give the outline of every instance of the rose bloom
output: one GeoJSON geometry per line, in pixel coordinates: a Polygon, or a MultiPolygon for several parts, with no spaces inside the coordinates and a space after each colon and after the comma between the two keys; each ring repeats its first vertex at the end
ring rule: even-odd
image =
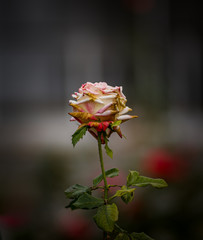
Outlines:
{"type": "Polygon", "coordinates": [[[94,83],[87,82],[80,87],[78,92],[75,92],[72,96],[76,100],[70,100],[69,103],[73,108],[73,112],[69,113],[72,116],[71,121],[77,120],[81,125],[79,127],[87,125],[89,127],[88,130],[93,136],[97,138],[99,132],[105,132],[108,138],[112,132],[117,132],[120,137],[123,137],[120,129],[119,124],[130,119],[138,117],[125,114],[133,110],[126,106],[127,100],[125,96],[122,92],[122,87],[113,87],[108,85],[104,82],[94,83]],[[110,126],[115,122],[119,125],[111,127],[110,126]]]}

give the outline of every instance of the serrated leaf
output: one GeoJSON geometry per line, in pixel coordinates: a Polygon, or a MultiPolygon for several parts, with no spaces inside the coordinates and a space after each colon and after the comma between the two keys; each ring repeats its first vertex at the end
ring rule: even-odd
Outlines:
{"type": "Polygon", "coordinates": [[[134,184],[133,185],[133,186],[144,187],[150,185],[154,187],[159,188],[167,187],[169,185],[165,182],[166,181],[162,179],[148,178],[150,177],[139,176],[136,180],[134,184]]]}
{"type": "MultiPolygon", "coordinates": [[[[126,192],[125,194],[121,196],[121,199],[127,204],[133,200],[134,196],[134,192],[126,192]]],[[[122,187],[123,191],[124,190],[128,188],[125,186],[122,187]]]]}
{"type": "Polygon", "coordinates": [[[126,188],[125,187],[124,185],[121,190],[117,190],[115,194],[111,197],[108,199],[111,200],[116,197],[121,197],[126,194],[133,194],[133,193],[135,190],[135,188],[130,189],[126,188]]]}
{"type": "Polygon", "coordinates": [[[153,240],[153,239],[144,233],[143,232],[141,233],[134,233],[134,232],[130,235],[132,240],[153,240]]]}
{"type": "Polygon", "coordinates": [[[127,234],[123,233],[119,233],[116,237],[115,240],[130,240],[130,239],[127,234]]]}
{"type": "Polygon", "coordinates": [[[139,173],[136,171],[128,171],[130,172],[128,176],[127,177],[127,186],[132,186],[136,181],[139,176],[139,173]]]}
{"type": "Polygon", "coordinates": [[[104,136],[105,145],[105,149],[108,156],[112,158],[113,158],[113,151],[109,148],[108,144],[108,140],[106,136],[106,134],[102,135],[104,136]]]}
{"type": "Polygon", "coordinates": [[[133,186],[144,187],[150,185],[157,188],[161,188],[166,187],[168,186],[164,179],[159,179],[158,177],[158,179],[146,177],[144,176],[140,176],[138,172],[136,171],[130,171],[130,172],[127,178],[127,186],[133,186]]]}
{"type": "Polygon", "coordinates": [[[109,148],[107,144],[105,144],[105,148],[107,155],[111,158],[113,158],[113,151],[109,148]]]}
{"type": "Polygon", "coordinates": [[[111,127],[112,128],[116,126],[119,126],[120,125],[122,121],[118,120],[120,121],[116,121],[110,125],[111,127]]]}
{"type": "Polygon", "coordinates": [[[81,195],[87,192],[88,193],[92,192],[91,191],[89,187],[80,185],[79,184],[75,184],[71,186],[65,190],[65,194],[67,198],[71,199],[75,199],[79,197],[81,195]]]}
{"type": "Polygon", "coordinates": [[[110,206],[110,204],[102,206],[99,208],[95,216],[94,215],[94,220],[95,222],[99,228],[106,232],[112,232],[114,229],[114,225],[115,223],[118,219],[118,211],[117,207],[114,203],[112,204],[110,206]]]}
{"type": "Polygon", "coordinates": [[[71,201],[65,208],[71,208],[71,210],[74,210],[78,208],[73,205],[77,199],[75,199],[71,201]]]}
{"type": "Polygon", "coordinates": [[[83,137],[85,134],[88,128],[89,127],[85,125],[85,126],[78,128],[74,134],[72,136],[72,143],[74,147],[75,147],[75,146],[80,139],[83,138],[83,137]]]}
{"type": "Polygon", "coordinates": [[[100,198],[93,197],[93,196],[87,193],[85,193],[79,197],[76,201],[76,202],[73,203],[73,206],[77,207],[75,208],[86,209],[91,209],[99,207],[104,204],[104,200],[100,198]]]}
{"type": "MultiPolygon", "coordinates": [[[[119,175],[119,170],[117,168],[114,168],[110,169],[106,171],[105,172],[106,177],[110,177],[111,178],[119,175]]],[[[93,180],[93,185],[94,187],[100,183],[103,179],[102,173],[101,175],[100,175],[93,180]]]]}

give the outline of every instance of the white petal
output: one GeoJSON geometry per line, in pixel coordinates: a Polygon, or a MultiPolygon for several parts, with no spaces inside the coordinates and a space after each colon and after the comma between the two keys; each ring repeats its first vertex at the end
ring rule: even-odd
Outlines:
{"type": "Polygon", "coordinates": [[[72,93],[72,97],[76,99],[77,99],[77,95],[73,94],[72,93]]]}
{"type": "Polygon", "coordinates": [[[77,104],[77,101],[73,100],[69,100],[69,103],[72,104],[77,104]]]}
{"type": "Polygon", "coordinates": [[[123,92],[123,88],[124,87],[120,86],[120,93],[123,98],[127,98],[126,97],[123,93],[122,90],[123,92]]]}
{"type": "Polygon", "coordinates": [[[71,117],[70,121],[75,121],[77,120],[73,117],[71,117]]]}
{"type": "Polygon", "coordinates": [[[80,101],[77,101],[77,104],[79,104],[87,102],[91,100],[92,99],[88,97],[88,98],[85,99],[80,101]]]}
{"type": "Polygon", "coordinates": [[[99,103],[104,104],[104,102],[98,98],[99,99],[97,99],[93,101],[99,103]]]}
{"type": "Polygon", "coordinates": [[[117,120],[128,120],[132,118],[134,118],[134,116],[128,115],[124,115],[117,117],[117,120]]]}
{"type": "Polygon", "coordinates": [[[116,94],[113,95],[113,94],[109,95],[105,95],[100,97],[100,99],[106,99],[115,98],[116,96],[116,94]]]}
{"type": "Polygon", "coordinates": [[[78,100],[84,95],[80,93],[77,93],[78,97],[78,100]]]}
{"type": "Polygon", "coordinates": [[[132,109],[128,107],[125,107],[120,113],[119,111],[119,115],[122,115],[130,111],[132,111],[132,109]]]}
{"type": "Polygon", "coordinates": [[[108,110],[102,113],[98,113],[94,115],[96,116],[108,116],[116,113],[117,111],[112,110],[108,110]]]}

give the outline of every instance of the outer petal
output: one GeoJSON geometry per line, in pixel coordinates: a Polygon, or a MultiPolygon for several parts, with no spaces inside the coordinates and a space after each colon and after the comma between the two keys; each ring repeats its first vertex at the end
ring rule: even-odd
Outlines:
{"type": "MultiPolygon", "coordinates": [[[[69,105],[72,106],[74,111],[77,112],[75,111],[84,112],[84,109],[78,105],[71,102],[69,105]]],[[[73,102],[74,102],[74,101],[73,100],[73,102]]]]}
{"type": "Polygon", "coordinates": [[[84,112],[71,112],[73,113],[68,113],[77,120],[79,120],[79,122],[83,123],[87,123],[94,120],[98,120],[97,119],[94,115],[84,112]]]}
{"type": "Polygon", "coordinates": [[[132,109],[128,107],[126,107],[121,111],[119,112],[119,116],[124,114],[130,111],[132,111],[132,109]]]}
{"type": "Polygon", "coordinates": [[[76,102],[78,104],[85,103],[91,100],[91,98],[90,97],[86,97],[86,98],[80,100],[76,102]]]}
{"type": "Polygon", "coordinates": [[[73,94],[72,93],[72,97],[76,99],[77,99],[77,95],[73,94]]]}
{"type": "Polygon", "coordinates": [[[123,90],[122,86],[118,87],[117,87],[119,92],[121,96],[121,97],[125,98],[127,97],[123,94],[122,90],[123,90]]]}
{"type": "Polygon", "coordinates": [[[133,118],[137,118],[138,116],[124,115],[117,117],[117,120],[120,120],[125,121],[133,118]]]}

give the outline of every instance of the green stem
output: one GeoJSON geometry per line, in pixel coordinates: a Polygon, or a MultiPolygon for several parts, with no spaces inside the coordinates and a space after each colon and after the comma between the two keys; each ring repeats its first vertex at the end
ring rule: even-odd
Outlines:
{"type": "Polygon", "coordinates": [[[98,132],[98,148],[99,152],[100,162],[102,173],[103,178],[104,182],[104,199],[105,203],[107,203],[108,195],[108,187],[107,183],[106,176],[104,168],[103,157],[102,153],[101,138],[101,134],[102,133],[98,132]]]}

